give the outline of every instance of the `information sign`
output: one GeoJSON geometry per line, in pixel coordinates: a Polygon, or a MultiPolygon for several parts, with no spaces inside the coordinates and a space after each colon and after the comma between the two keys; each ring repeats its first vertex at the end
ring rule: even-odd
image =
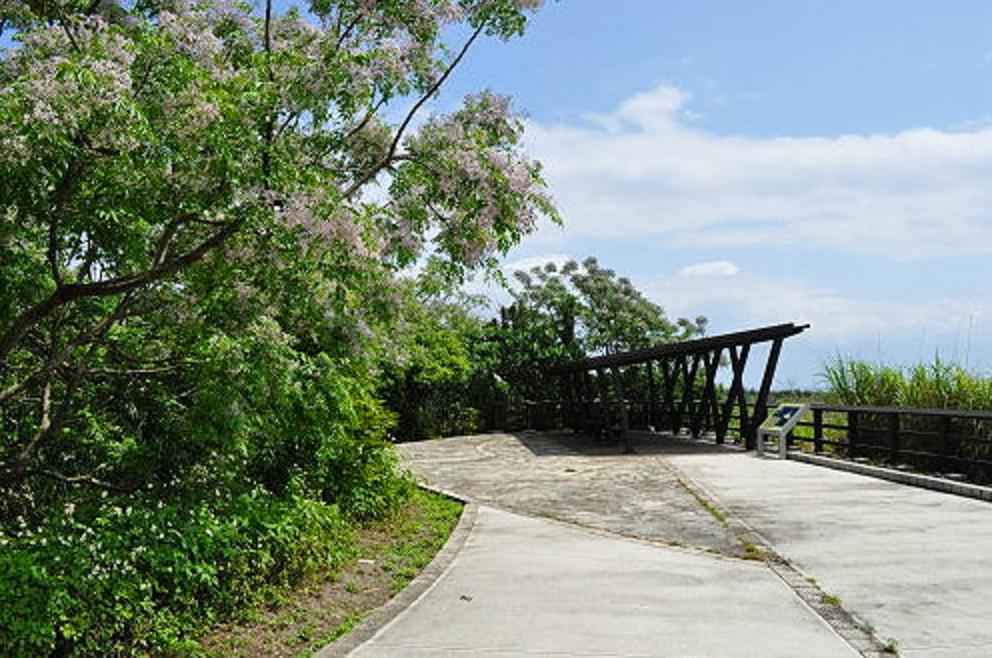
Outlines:
{"type": "Polygon", "coordinates": [[[782,403],[772,410],[757,431],[757,453],[762,456],[764,452],[764,438],[769,435],[777,435],[780,457],[784,459],[787,455],[787,439],[788,435],[809,409],[809,405],[801,403],[782,403]]]}

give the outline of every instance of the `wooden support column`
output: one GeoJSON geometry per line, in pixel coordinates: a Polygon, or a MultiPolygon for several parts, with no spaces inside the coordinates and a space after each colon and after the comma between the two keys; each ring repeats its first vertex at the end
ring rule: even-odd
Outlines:
{"type": "Polygon", "coordinates": [[[614,388],[617,398],[617,415],[619,439],[626,453],[632,452],[629,440],[628,429],[629,431],[629,420],[625,390],[623,379],[623,372],[618,368],[612,368],[611,370],[613,377],[614,388]]]}
{"type": "Polygon", "coordinates": [[[653,361],[650,360],[645,363],[648,388],[646,406],[646,425],[648,429],[654,427],[655,413],[655,400],[656,396],[653,361]]]}
{"type": "Polygon", "coordinates": [[[819,454],[823,452],[823,410],[818,408],[813,408],[813,423],[814,445],[814,453],[819,454]]]}
{"type": "Polygon", "coordinates": [[[681,362],[681,371],[683,382],[682,398],[678,405],[676,412],[673,433],[677,434],[681,429],[684,416],[688,411],[691,420],[694,391],[695,378],[697,373],[700,359],[700,355],[696,354],[692,356],[690,365],[688,358],[684,357],[681,362]]]}
{"type": "Polygon", "coordinates": [[[702,409],[700,432],[716,428],[719,416],[718,403],[716,397],[716,388],[715,379],[720,363],[722,348],[718,348],[715,352],[707,353],[704,357],[705,373],[706,377],[701,405],[702,409]]]}
{"type": "Polygon", "coordinates": [[[750,450],[755,448],[757,427],[764,421],[767,415],[767,405],[768,397],[783,342],[782,338],[777,338],[772,343],[766,364],[754,411],[754,414],[749,425],[746,441],[746,448],[750,450]]]}
{"type": "Polygon", "coordinates": [[[855,411],[848,411],[848,423],[847,427],[848,439],[848,457],[852,459],[860,455],[860,441],[859,414],[855,411]]]}
{"type": "Polygon", "coordinates": [[[746,400],[744,396],[743,376],[751,344],[745,344],[740,349],[739,353],[735,346],[730,347],[728,351],[730,358],[732,373],[732,379],[727,398],[724,402],[719,425],[717,429],[717,443],[724,443],[735,404],[739,406],[740,421],[739,426],[739,433],[743,438],[746,434],[747,420],[747,413],[746,400]]]}
{"type": "Polygon", "coordinates": [[[608,438],[610,421],[609,406],[610,391],[606,379],[605,371],[597,368],[596,373],[597,386],[599,395],[598,424],[598,432],[600,435],[608,438]]]}
{"type": "Polygon", "coordinates": [[[671,359],[667,359],[659,363],[662,376],[663,397],[661,402],[662,412],[659,424],[661,428],[666,429],[674,433],[678,429],[672,427],[673,423],[675,407],[675,384],[677,377],[677,370],[671,359]]]}

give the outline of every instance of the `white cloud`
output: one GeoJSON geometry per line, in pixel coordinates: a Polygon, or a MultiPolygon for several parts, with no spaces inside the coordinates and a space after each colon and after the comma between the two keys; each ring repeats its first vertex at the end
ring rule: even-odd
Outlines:
{"type": "Polygon", "coordinates": [[[679,276],[686,277],[727,277],[734,276],[740,273],[740,267],[731,261],[723,260],[698,263],[681,268],[678,272],[679,276]]]}
{"type": "Polygon", "coordinates": [[[903,259],[992,252],[992,125],[956,132],[921,128],[894,134],[758,138],[719,135],[694,128],[687,124],[688,93],[674,87],[660,87],[629,99],[610,115],[596,115],[585,125],[529,123],[526,139],[529,151],[542,160],[571,238],[664,238],[667,244],[701,247],[808,244],[903,259]]]}
{"type": "Polygon", "coordinates": [[[671,316],[687,316],[706,315],[718,322],[721,332],[792,321],[812,324],[810,339],[823,344],[834,344],[839,341],[910,332],[925,329],[950,332],[984,318],[988,309],[984,303],[958,298],[942,298],[927,300],[898,300],[856,298],[843,295],[831,288],[814,286],[802,280],[785,277],[768,277],[740,274],[730,281],[722,277],[682,276],[655,277],[634,282],[650,297],[662,303],[671,316]]]}

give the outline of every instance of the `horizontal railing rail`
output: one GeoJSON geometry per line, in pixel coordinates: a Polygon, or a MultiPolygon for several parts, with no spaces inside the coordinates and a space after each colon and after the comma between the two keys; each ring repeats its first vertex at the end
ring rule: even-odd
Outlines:
{"type": "MultiPolygon", "coordinates": [[[[927,473],[966,479],[978,483],[992,483],[992,411],[923,408],[837,405],[816,403],[787,439],[790,448],[834,457],[870,462],[927,473]]],[[[691,431],[686,410],[676,405],[665,406],[635,399],[608,399],[604,402],[595,399],[583,401],[580,405],[554,400],[525,401],[527,426],[537,429],[570,428],[592,430],[604,434],[617,429],[639,429],[653,426],[658,418],[683,417],[684,423],[678,431],[691,431]],[[575,427],[571,421],[580,418],[586,427],[575,427]]],[[[740,409],[733,409],[727,438],[741,442],[745,441],[740,429],[740,409]]],[[[749,417],[754,413],[755,405],[751,402],[744,407],[749,417]]],[[[705,404],[703,398],[692,398],[686,404],[705,404]]]]}

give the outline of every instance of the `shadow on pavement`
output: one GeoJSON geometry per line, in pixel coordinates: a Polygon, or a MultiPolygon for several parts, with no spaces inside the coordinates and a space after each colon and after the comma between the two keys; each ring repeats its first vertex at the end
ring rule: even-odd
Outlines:
{"type": "Polygon", "coordinates": [[[674,436],[668,433],[657,433],[645,431],[630,431],[627,438],[633,452],[627,453],[622,443],[615,438],[606,439],[567,430],[550,432],[540,432],[527,430],[510,434],[536,457],[572,455],[588,457],[608,457],[629,456],[634,459],[639,455],[662,455],[666,454],[691,455],[739,454],[744,450],[740,447],[728,444],[720,445],[710,441],[693,439],[687,436],[674,436]]]}

